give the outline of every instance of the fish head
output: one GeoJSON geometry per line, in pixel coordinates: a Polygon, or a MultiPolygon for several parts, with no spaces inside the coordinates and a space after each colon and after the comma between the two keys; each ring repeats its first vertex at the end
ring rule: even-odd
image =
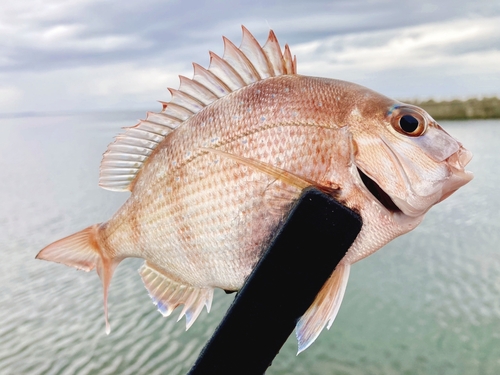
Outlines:
{"type": "Polygon", "coordinates": [[[411,218],[421,217],[435,204],[445,199],[462,186],[472,180],[473,174],[465,169],[472,157],[472,153],[450,135],[424,110],[416,106],[397,102],[372,92],[364,96],[365,100],[357,104],[351,115],[354,162],[363,187],[387,210],[411,218]]]}

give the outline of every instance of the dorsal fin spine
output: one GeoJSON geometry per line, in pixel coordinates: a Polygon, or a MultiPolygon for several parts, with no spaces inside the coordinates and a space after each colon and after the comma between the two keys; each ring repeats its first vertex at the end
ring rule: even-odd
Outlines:
{"type": "MultiPolygon", "coordinates": [[[[150,112],[147,113],[146,121],[149,121],[154,122],[161,125],[173,130],[178,127],[180,120],[177,118],[164,113],[150,112]]],[[[139,125],[138,123],[136,126],[139,125]]]]}
{"type": "Polygon", "coordinates": [[[266,54],[268,58],[273,69],[273,76],[277,76],[285,74],[284,69],[283,59],[279,43],[274,33],[271,29],[266,42],[262,49],[266,54]]]}
{"type": "Polygon", "coordinates": [[[196,81],[180,75],[179,77],[180,81],[179,91],[181,91],[195,98],[205,105],[208,105],[214,101],[218,98],[214,93],[200,83],[196,81]]]}
{"type": "Polygon", "coordinates": [[[293,74],[294,70],[293,65],[293,59],[288,44],[286,44],[285,47],[285,52],[283,58],[285,64],[285,68],[286,74],[293,74]]]}
{"type": "Polygon", "coordinates": [[[137,154],[149,153],[148,149],[149,150],[153,150],[157,146],[158,142],[150,141],[145,141],[139,138],[127,137],[126,142],[120,142],[120,144],[110,150],[118,150],[132,153],[137,154]]]}
{"type": "Polygon", "coordinates": [[[216,75],[233,91],[237,90],[237,89],[246,85],[244,81],[238,73],[223,59],[216,54],[210,51],[210,65],[208,70],[216,75]]]}
{"type": "Polygon", "coordinates": [[[187,109],[191,112],[196,113],[198,112],[206,106],[201,102],[195,98],[188,94],[184,92],[170,88],[168,89],[172,96],[171,103],[179,105],[187,109]]]}
{"type": "Polygon", "coordinates": [[[141,163],[136,161],[113,160],[108,160],[103,163],[111,168],[130,168],[139,169],[141,165],[141,163]]]}
{"type": "Polygon", "coordinates": [[[142,163],[145,159],[146,161],[148,155],[140,154],[127,153],[114,152],[114,153],[109,155],[103,162],[104,164],[109,161],[132,161],[142,163]]]}
{"type": "Polygon", "coordinates": [[[142,140],[153,141],[157,143],[161,142],[162,138],[164,137],[160,135],[149,131],[144,128],[136,127],[130,127],[132,128],[128,128],[126,132],[127,136],[123,138],[133,138],[142,140]]]}
{"type": "Polygon", "coordinates": [[[134,144],[118,143],[120,144],[115,144],[111,146],[110,146],[109,150],[112,151],[117,151],[123,153],[135,155],[135,154],[140,155],[144,155],[148,152],[148,157],[151,150],[142,146],[134,144]]]}
{"type": "Polygon", "coordinates": [[[164,108],[161,113],[163,113],[171,116],[180,120],[181,123],[186,120],[194,114],[193,112],[192,112],[188,109],[175,103],[169,102],[161,102],[164,108]]]}
{"type": "MultiPolygon", "coordinates": [[[[166,111],[170,109],[174,109],[176,110],[171,112],[177,113],[178,110],[181,113],[185,113],[186,115],[190,117],[190,116],[195,113],[193,112],[188,108],[187,108],[182,105],[175,102],[169,101],[171,102],[161,102],[163,106],[164,104],[164,109],[161,113],[168,115],[169,115],[180,120],[185,121],[185,119],[175,116],[166,111]]],[[[170,90],[174,90],[176,89],[172,89],[170,90]]]]}
{"type": "Polygon", "coordinates": [[[258,72],[262,80],[273,75],[273,70],[268,58],[266,54],[255,38],[253,36],[243,25],[242,28],[242,35],[243,35],[241,44],[239,48],[246,56],[258,72]]]}
{"type": "Polygon", "coordinates": [[[227,85],[211,72],[206,69],[198,64],[193,63],[194,71],[194,75],[193,79],[201,84],[205,81],[211,85],[212,89],[204,85],[219,98],[226,95],[232,91],[227,85]]]}
{"type": "Polygon", "coordinates": [[[171,132],[172,130],[171,128],[157,122],[145,120],[140,120],[138,124],[133,127],[139,127],[144,130],[146,130],[152,133],[159,135],[163,137],[167,134],[171,132]]]}
{"type": "Polygon", "coordinates": [[[234,67],[239,65],[241,69],[234,69],[247,85],[255,82],[261,80],[261,77],[247,57],[243,54],[241,50],[236,47],[229,39],[223,37],[224,43],[224,53],[223,58],[227,61],[230,66],[234,67]]]}
{"type": "Polygon", "coordinates": [[[160,102],[163,109],[159,112],[148,112],[145,120],[140,120],[138,124],[128,128],[109,145],[101,163],[99,185],[104,188],[116,191],[132,190],[137,175],[154,150],[165,138],[185,121],[213,102],[230,93],[254,82],[267,78],[287,74],[296,74],[297,70],[296,57],[292,55],[287,44],[282,52],[278,41],[274,33],[271,29],[265,44],[262,48],[246,27],[242,26],[242,41],[239,49],[231,41],[224,37],[224,52],[222,58],[210,51],[210,62],[208,70],[193,62],[194,73],[192,80],[181,75],[179,89],[170,89],[171,97],[171,102],[160,102]]]}

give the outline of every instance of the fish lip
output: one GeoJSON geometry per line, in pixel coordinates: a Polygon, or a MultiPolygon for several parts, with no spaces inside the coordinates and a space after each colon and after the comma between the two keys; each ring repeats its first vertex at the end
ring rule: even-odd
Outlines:
{"type": "Polygon", "coordinates": [[[383,206],[387,211],[394,213],[402,213],[402,211],[396,204],[388,194],[383,189],[360,168],[356,166],[360,179],[363,185],[378,203],[383,206]]]}

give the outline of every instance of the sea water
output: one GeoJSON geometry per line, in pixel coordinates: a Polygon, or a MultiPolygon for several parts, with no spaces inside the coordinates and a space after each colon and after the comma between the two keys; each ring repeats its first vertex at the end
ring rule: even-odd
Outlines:
{"type": "MultiPolygon", "coordinates": [[[[101,284],[95,272],[87,273],[56,264],[33,259],[37,252],[49,243],[96,223],[106,221],[126,199],[129,194],[105,191],[97,186],[100,159],[107,145],[123,126],[131,126],[143,113],[124,112],[0,117],[0,374],[186,374],[234,297],[216,290],[212,313],[203,312],[191,329],[185,333],[185,321],[176,322],[179,311],[164,319],[151,302],[137,272],[142,261],[128,258],[118,267],[111,285],[109,301],[111,334],[105,335],[101,284]]],[[[443,127],[475,154],[468,168],[476,174],[473,181],[430,211],[422,224],[414,231],[395,240],[375,254],[353,266],[345,297],[338,316],[330,331],[325,330],[311,347],[296,357],[297,341],[292,334],[266,374],[500,374],[500,240],[500,120],[441,123],[443,127]]]]}

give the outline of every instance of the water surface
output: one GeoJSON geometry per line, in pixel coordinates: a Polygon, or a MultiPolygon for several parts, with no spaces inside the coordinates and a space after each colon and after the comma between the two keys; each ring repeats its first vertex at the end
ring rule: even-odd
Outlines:
{"type": "MultiPolygon", "coordinates": [[[[100,281],[94,272],[88,274],[59,265],[35,260],[34,255],[47,244],[96,223],[107,220],[126,199],[127,194],[105,191],[97,186],[99,162],[107,145],[122,126],[133,126],[133,119],[144,116],[140,113],[126,113],[46,116],[0,119],[0,166],[2,173],[0,187],[0,374],[185,374],[234,297],[216,291],[212,313],[203,312],[191,329],[185,333],[184,322],[176,323],[177,311],[169,318],[162,318],[151,302],[137,272],[142,261],[128,259],[119,266],[111,285],[109,305],[112,334],[105,335],[100,281]]],[[[353,266],[343,305],[331,330],[323,332],[310,349],[296,357],[296,339],[291,336],[266,374],[499,374],[500,367],[500,201],[497,190],[500,184],[500,121],[442,122],[442,125],[476,155],[468,168],[475,173],[475,179],[447,200],[431,210],[424,221],[415,231],[394,241],[377,253],[353,266]]]]}

